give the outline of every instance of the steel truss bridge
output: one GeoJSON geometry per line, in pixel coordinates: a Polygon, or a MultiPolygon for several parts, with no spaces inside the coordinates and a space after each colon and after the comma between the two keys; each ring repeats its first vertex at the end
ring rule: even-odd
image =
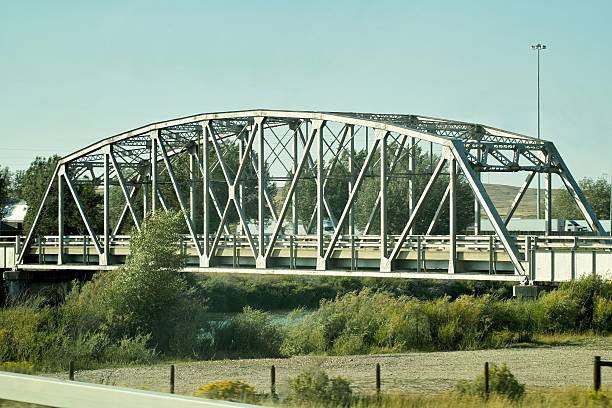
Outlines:
{"type": "Polygon", "coordinates": [[[129,254],[129,228],[140,229],[146,212],[176,209],[183,214],[186,235],[178,245],[186,260],[186,272],[217,272],[503,280],[526,282],[569,280],[588,273],[610,274],[612,267],[612,246],[595,214],[553,143],[483,125],[413,115],[256,110],[203,114],[155,123],[101,140],[59,160],[27,238],[17,238],[15,271],[46,273],[70,270],[107,270],[121,265],[129,254]],[[534,177],[541,172],[544,177],[546,236],[512,236],[506,227],[534,177]],[[551,177],[558,176],[575,201],[593,232],[591,237],[552,237],[551,177]],[[526,179],[503,220],[480,179],[483,172],[523,172],[526,179]],[[458,182],[471,191],[469,234],[458,230],[458,182]],[[86,234],[76,236],[65,233],[67,204],[77,206],[86,234]],[[398,216],[390,217],[389,191],[401,180],[408,185],[398,216]],[[367,219],[357,220],[356,202],[366,188],[375,195],[367,219]],[[104,197],[102,208],[87,208],[79,191],[88,184],[104,197]],[[329,185],[347,189],[341,206],[330,203],[329,185]],[[40,235],[38,227],[44,217],[53,217],[56,234],[40,235]],[[305,185],[311,186],[312,205],[306,216],[300,209],[301,199],[305,200],[305,185]],[[480,231],[481,216],[488,217],[496,233],[487,236],[480,231]],[[443,214],[448,223],[446,235],[432,235],[443,214]],[[433,199],[432,192],[444,182],[444,196],[433,199]],[[424,208],[437,208],[431,219],[423,220],[424,208]],[[418,163],[426,157],[431,163],[418,163]],[[93,219],[102,219],[98,227],[93,219]]]}

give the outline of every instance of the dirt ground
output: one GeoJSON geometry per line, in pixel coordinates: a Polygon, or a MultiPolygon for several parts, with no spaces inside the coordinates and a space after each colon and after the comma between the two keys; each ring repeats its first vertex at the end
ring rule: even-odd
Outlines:
{"type": "MultiPolygon", "coordinates": [[[[303,356],[286,359],[256,359],[180,362],[176,363],[176,393],[190,394],[201,385],[221,379],[241,380],[255,386],[258,391],[269,391],[270,381],[270,366],[274,364],[276,369],[278,393],[285,394],[289,380],[306,368],[319,365],[331,375],[345,377],[359,390],[365,392],[375,390],[375,363],[381,363],[382,388],[389,391],[424,391],[439,392],[450,389],[460,380],[473,378],[481,372],[484,362],[506,363],[519,380],[531,388],[535,387],[588,386],[592,385],[593,357],[600,354],[603,359],[612,359],[612,336],[568,345],[471,351],[414,353],[353,356],[303,356]]],[[[159,365],[126,367],[75,372],[75,380],[167,392],[169,382],[169,363],[159,365]]],[[[612,370],[602,375],[604,383],[612,383],[612,370]]],[[[68,374],[57,374],[53,377],[66,378],[68,374]]]]}

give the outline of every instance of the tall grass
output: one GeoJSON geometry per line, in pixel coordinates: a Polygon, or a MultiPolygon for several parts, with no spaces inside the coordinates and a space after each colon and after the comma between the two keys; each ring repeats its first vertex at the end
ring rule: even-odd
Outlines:
{"type": "Polygon", "coordinates": [[[608,333],[612,330],[612,282],[594,276],[566,284],[557,290],[544,294],[536,301],[502,300],[489,295],[481,296],[462,296],[453,301],[448,297],[426,301],[404,296],[397,297],[385,292],[377,292],[367,289],[330,300],[322,301],[318,310],[289,324],[281,351],[284,355],[307,354],[353,354],[415,350],[463,350],[483,348],[497,348],[519,343],[532,341],[536,334],[597,332],[608,333]]]}
{"type": "Polygon", "coordinates": [[[427,394],[423,393],[405,394],[384,394],[379,398],[372,396],[358,398],[352,406],[358,408],[374,407],[391,408],[470,408],[474,407],[493,408],[559,408],[608,407],[612,406],[610,394],[604,392],[596,393],[578,388],[563,388],[559,389],[535,390],[526,393],[521,400],[513,400],[497,395],[493,395],[486,399],[476,396],[462,395],[457,393],[427,394]]]}

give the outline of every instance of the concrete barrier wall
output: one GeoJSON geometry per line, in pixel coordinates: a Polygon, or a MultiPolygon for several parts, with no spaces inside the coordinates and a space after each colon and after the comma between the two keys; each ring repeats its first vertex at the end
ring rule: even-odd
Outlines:
{"type": "Polygon", "coordinates": [[[12,269],[15,264],[15,245],[0,245],[0,269],[12,269]]]}
{"type": "Polygon", "coordinates": [[[542,250],[535,253],[533,269],[535,273],[534,280],[540,282],[563,282],[581,278],[592,274],[596,274],[604,278],[612,279],[612,252],[594,251],[542,250]]]}

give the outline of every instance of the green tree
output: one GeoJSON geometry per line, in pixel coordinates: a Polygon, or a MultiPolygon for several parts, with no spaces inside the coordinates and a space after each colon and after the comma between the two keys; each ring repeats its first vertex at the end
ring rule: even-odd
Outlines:
{"type": "MultiPolygon", "coordinates": [[[[60,157],[56,155],[47,158],[37,157],[21,177],[18,188],[21,192],[21,196],[27,203],[29,208],[24,221],[24,232],[27,234],[31,228],[35,217],[45,195],[46,190],[53,175],[60,157]]],[[[103,216],[103,196],[96,191],[94,184],[81,183],[74,185],[94,230],[98,231],[102,230],[103,216]]],[[[57,183],[53,183],[37,225],[36,233],[41,235],[52,234],[57,234],[57,183]]],[[[82,235],[87,233],[86,228],[79,211],[69,190],[65,186],[64,202],[65,234],[75,234],[82,235]]]]}
{"type": "Polygon", "coordinates": [[[110,273],[106,280],[102,294],[106,307],[108,319],[112,328],[113,337],[133,336],[150,333],[153,345],[162,352],[186,350],[185,342],[195,339],[198,325],[198,312],[204,309],[193,300],[192,293],[180,272],[184,261],[177,248],[184,222],[181,213],[158,211],[147,216],[144,221],[140,233],[133,231],[130,245],[131,253],[124,266],[110,273]]]}
{"type": "MultiPolygon", "coordinates": [[[[599,219],[609,219],[610,213],[610,184],[605,177],[601,176],[597,178],[585,177],[579,181],[580,187],[599,219]]],[[[565,189],[560,195],[555,197],[553,201],[553,216],[557,218],[568,219],[582,219],[584,218],[571,195],[565,189]]]]}
{"type": "Polygon", "coordinates": [[[4,206],[9,197],[9,193],[8,191],[10,179],[10,173],[6,167],[4,169],[0,168],[0,218],[4,217],[4,206]]]}
{"type": "MultiPolygon", "coordinates": [[[[23,199],[27,202],[29,209],[25,217],[23,228],[25,233],[28,233],[32,226],[36,213],[42,202],[46,190],[60,157],[56,155],[46,158],[36,157],[23,176],[22,185],[22,193],[23,199]]],[[[57,233],[57,217],[50,214],[44,213],[38,223],[38,233],[43,234],[48,234],[53,232],[57,233]]],[[[57,194],[51,194],[43,211],[50,212],[57,208],[57,194]]],[[[53,186],[51,190],[56,191],[56,186],[53,186]]]]}

